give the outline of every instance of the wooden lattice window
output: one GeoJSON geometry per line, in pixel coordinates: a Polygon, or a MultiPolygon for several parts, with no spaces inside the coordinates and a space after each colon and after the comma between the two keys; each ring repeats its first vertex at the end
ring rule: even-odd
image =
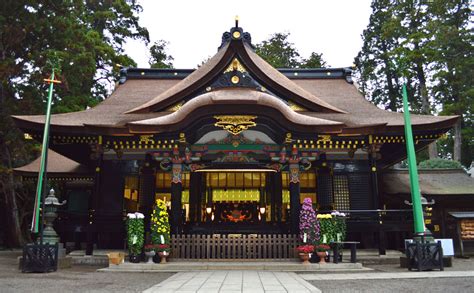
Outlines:
{"type": "Polygon", "coordinates": [[[349,186],[348,179],[346,175],[334,175],[333,178],[333,192],[334,208],[337,210],[350,210],[350,205],[349,186]]]}

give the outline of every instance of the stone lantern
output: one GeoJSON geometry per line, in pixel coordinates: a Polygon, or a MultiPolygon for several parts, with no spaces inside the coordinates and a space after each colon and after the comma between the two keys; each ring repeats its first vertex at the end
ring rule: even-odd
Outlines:
{"type": "Polygon", "coordinates": [[[56,212],[58,208],[66,203],[64,200],[61,204],[55,196],[55,192],[54,189],[51,189],[48,195],[45,199],[44,206],[45,210],[44,217],[44,221],[45,225],[44,230],[44,242],[47,243],[54,244],[59,242],[59,237],[53,227],[53,223],[57,216],[56,212]]]}

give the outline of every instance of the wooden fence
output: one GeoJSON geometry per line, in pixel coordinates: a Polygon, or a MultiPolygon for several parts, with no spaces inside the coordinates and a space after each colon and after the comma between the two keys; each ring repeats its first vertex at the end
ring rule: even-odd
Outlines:
{"type": "Polygon", "coordinates": [[[298,237],[295,235],[283,235],[279,234],[259,235],[172,235],[171,240],[172,257],[180,259],[199,259],[203,260],[218,259],[287,259],[298,257],[295,250],[298,243],[298,237]]]}

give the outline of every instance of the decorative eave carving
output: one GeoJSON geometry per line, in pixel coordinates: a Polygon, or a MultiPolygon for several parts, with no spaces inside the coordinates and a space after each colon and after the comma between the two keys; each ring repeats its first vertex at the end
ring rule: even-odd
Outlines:
{"type": "Polygon", "coordinates": [[[257,125],[253,120],[257,118],[257,116],[243,115],[218,115],[213,117],[218,120],[214,125],[217,127],[220,127],[234,135],[240,134],[241,132],[257,125]]]}

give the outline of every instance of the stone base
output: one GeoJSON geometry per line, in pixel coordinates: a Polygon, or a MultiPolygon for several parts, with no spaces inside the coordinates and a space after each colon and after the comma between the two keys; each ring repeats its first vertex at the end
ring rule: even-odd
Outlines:
{"type": "MultiPolygon", "coordinates": [[[[58,270],[63,269],[71,268],[72,266],[72,257],[68,256],[64,256],[66,257],[62,257],[58,258],[58,270]]],[[[21,256],[20,256],[17,258],[19,266],[19,270],[23,269],[22,268],[23,257],[21,256]]]]}
{"type": "Polygon", "coordinates": [[[368,270],[359,263],[343,263],[335,264],[331,263],[321,264],[312,264],[304,265],[299,262],[191,262],[171,261],[166,264],[144,263],[131,263],[127,262],[117,265],[111,265],[107,268],[99,269],[99,271],[130,272],[173,272],[194,271],[213,270],[211,271],[230,270],[237,270],[241,271],[248,270],[275,271],[286,272],[308,272],[317,271],[321,272],[328,271],[353,271],[368,270]]]}
{"type": "MultiPolygon", "coordinates": [[[[445,256],[444,258],[443,256],[443,266],[446,267],[452,267],[453,265],[452,261],[452,257],[445,256]]],[[[403,268],[408,268],[408,259],[405,257],[407,256],[404,256],[400,257],[400,267],[403,268]]]]}

